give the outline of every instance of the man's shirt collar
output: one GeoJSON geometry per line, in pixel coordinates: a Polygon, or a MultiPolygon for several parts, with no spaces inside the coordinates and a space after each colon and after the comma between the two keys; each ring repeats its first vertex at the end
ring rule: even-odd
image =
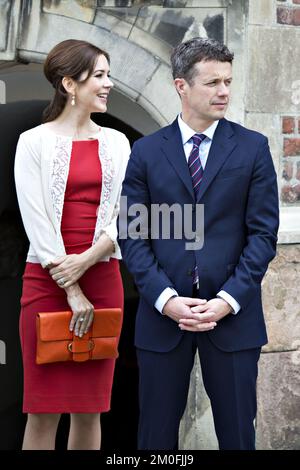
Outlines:
{"type": "MultiPolygon", "coordinates": [[[[182,138],[183,145],[189,141],[193,135],[197,132],[188,126],[182,119],[181,114],[179,114],[178,117],[178,123],[180,130],[182,138]]],[[[203,134],[211,140],[212,140],[216,129],[219,122],[219,120],[212,122],[214,123],[201,133],[202,134],[203,134]]]]}

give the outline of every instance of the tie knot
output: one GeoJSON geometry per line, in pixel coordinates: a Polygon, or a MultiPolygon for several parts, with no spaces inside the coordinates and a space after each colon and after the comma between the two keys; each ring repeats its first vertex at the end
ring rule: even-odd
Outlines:
{"type": "Polygon", "coordinates": [[[201,142],[207,137],[203,134],[195,134],[192,136],[193,144],[196,146],[200,146],[201,142]]]}

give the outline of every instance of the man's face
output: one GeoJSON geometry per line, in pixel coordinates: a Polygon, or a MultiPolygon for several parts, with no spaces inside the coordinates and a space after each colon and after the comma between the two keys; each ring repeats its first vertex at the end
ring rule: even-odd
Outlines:
{"type": "MultiPolygon", "coordinates": [[[[203,120],[208,122],[218,120],[224,117],[226,111],[228,106],[230,93],[230,86],[232,79],[232,65],[228,62],[210,61],[206,62],[202,61],[195,65],[196,72],[191,84],[182,79],[178,79],[184,81],[181,95],[183,108],[195,119],[203,120]]],[[[180,86],[178,90],[180,93],[180,86]]]]}

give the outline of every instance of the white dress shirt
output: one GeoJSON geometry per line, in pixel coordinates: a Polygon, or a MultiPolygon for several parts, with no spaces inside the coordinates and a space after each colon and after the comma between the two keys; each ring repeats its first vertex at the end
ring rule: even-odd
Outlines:
{"type": "MultiPolygon", "coordinates": [[[[199,149],[199,155],[202,167],[205,169],[207,160],[213,137],[219,121],[217,120],[203,132],[200,134],[205,134],[206,138],[202,142],[199,149]]],[[[197,132],[188,126],[182,119],[181,115],[178,115],[178,123],[181,134],[184,152],[186,157],[187,162],[193,147],[192,136],[197,132]]],[[[161,313],[166,303],[171,297],[178,296],[178,294],[174,288],[166,287],[155,302],[155,308],[161,313]]],[[[237,314],[241,307],[239,303],[229,294],[222,290],[216,296],[225,300],[233,309],[233,314],[237,314]]]]}

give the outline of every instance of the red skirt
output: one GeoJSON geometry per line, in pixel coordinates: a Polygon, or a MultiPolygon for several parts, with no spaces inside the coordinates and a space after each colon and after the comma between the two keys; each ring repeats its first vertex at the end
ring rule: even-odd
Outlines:
{"type": "MultiPolygon", "coordinates": [[[[23,292],[21,301],[20,334],[22,350],[24,374],[24,386],[23,409],[24,413],[93,413],[109,411],[115,361],[114,359],[88,361],[83,363],[67,362],[40,365],[36,365],[36,313],[41,312],[70,310],[66,298],[65,291],[57,286],[47,271],[38,264],[27,263],[23,279],[23,292]]],[[[89,269],[80,280],[80,284],[85,295],[93,304],[95,308],[116,307],[123,308],[123,291],[118,260],[112,259],[108,262],[100,262],[89,269]]]]}

